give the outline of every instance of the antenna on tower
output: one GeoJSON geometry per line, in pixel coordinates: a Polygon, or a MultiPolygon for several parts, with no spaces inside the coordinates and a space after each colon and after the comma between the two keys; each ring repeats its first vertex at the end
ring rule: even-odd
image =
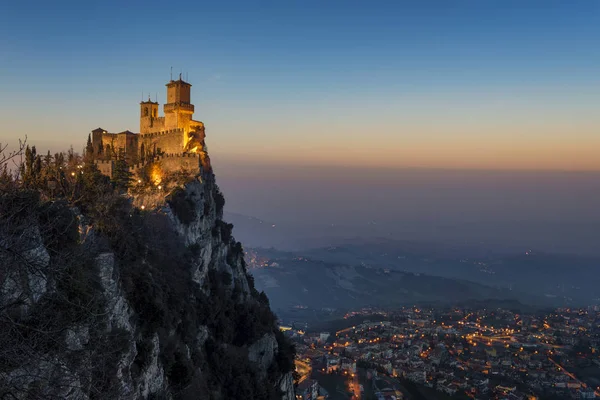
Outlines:
{"type": "Polygon", "coordinates": [[[157,104],[157,92],[155,92],[155,101],[157,104]]]}
{"type": "Polygon", "coordinates": [[[173,68],[171,65],[170,70],[170,79],[172,82],[172,72],[173,68]]]}

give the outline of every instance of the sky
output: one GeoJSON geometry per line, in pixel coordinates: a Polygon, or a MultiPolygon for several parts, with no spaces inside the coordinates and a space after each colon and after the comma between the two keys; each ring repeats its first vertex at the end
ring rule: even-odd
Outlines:
{"type": "Polygon", "coordinates": [[[266,165],[381,168],[409,168],[600,171],[600,2],[594,1],[329,1],[258,1],[186,2],[40,1],[2,1],[0,15],[0,142],[13,142],[25,136],[40,149],[60,150],[70,145],[83,148],[88,132],[99,126],[110,131],[139,130],[138,109],[142,96],[165,101],[165,83],[180,72],[192,83],[192,101],[196,107],[195,119],[205,122],[210,156],[222,165],[266,165]]]}

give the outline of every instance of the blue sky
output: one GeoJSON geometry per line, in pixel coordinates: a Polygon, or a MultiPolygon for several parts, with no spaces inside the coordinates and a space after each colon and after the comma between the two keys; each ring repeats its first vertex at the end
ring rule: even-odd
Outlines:
{"type": "Polygon", "coordinates": [[[373,1],[294,1],[161,2],[6,1],[0,8],[0,117],[4,122],[0,134],[2,143],[27,135],[30,141],[55,149],[83,143],[88,132],[98,126],[114,131],[138,129],[138,104],[144,91],[162,102],[171,66],[190,77],[196,119],[206,122],[209,148],[221,159],[345,165],[360,162],[375,166],[447,167],[451,168],[600,169],[600,111],[600,1],[373,1]]]}

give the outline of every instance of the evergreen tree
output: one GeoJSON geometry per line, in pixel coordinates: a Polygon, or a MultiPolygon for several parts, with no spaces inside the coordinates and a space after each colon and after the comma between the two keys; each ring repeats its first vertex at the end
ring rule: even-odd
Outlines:
{"type": "Polygon", "coordinates": [[[133,178],[132,179],[133,174],[129,171],[129,167],[126,161],[124,153],[120,151],[116,161],[115,160],[114,168],[112,174],[112,180],[114,187],[123,192],[127,190],[131,185],[133,178]]]}
{"type": "Polygon", "coordinates": [[[24,164],[20,166],[20,171],[23,183],[27,187],[31,188],[36,186],[40,179],[41,173],[41,157],[37,154],[35,146],[30,147],[28,145],[25,150],[25,160],[24,164]]]}
{"type": "Polygon", "coordinates": [[[13,181],[12,176],[9,171],[6,164],[4,164],[0,169],[2,170],[0,173],[0,187],[2,187],[12,183],[13,181]]]}
{"type": "Polygon", "coordinates": [[[145,162],[146,157],[145,152],[145,147],[143,143],[142,143],[140,147],[140,161],[143,165],[145,162]]]}
{"type": "Polygon", "coordinates": [[[63,168],[65,163],[65,160],[64,153],[60,152],[61,153],[56,153],[54,159],[54,166],[55,170],[58,170],[63,168]]]}
{"type": "Polygon", "coordinates": [[[75,158],[75,153],[73,147],[74,146],[71,146],[68,151],[67,154],[67,160],[70,164],[75,158]]]}
{"type": "Polygon", "coordinates": [[[62,191],[66,184],[65,167],[65,157],[64,153],[60,152],[55,154],[54,158],[54,162],[53,173],[57,181],[59,186],[59,190],[62,191]]]}
{"type": "Polygon", "coordinates": [[[38,181],[41,176],[42,172],[42,161],[41,156],[37,155],[36,155],[34,160],[33,171],[36,181],[37,179],[38,181]]]}
{"type": "Polygon", "coordinates": [[[44,168],[50,168],[52,163],[52,156],[49,150],[48,150],[47,154],[44,158],[44,168]]]}
{"type": "Polygon", "coordinates": [[[85,151],[85,155],[88,156],[88,157],[93,155],[94,151],[94,150],[90,134],[88,134],[87,142],[85,151]]]}

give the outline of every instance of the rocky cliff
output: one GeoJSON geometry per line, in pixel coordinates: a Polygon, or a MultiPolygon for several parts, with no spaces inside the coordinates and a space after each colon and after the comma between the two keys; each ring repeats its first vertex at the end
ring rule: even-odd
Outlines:
{"type": "Polygon", "coordinates": [[[36,188],[4,187],[0,203],[0,398],[142,399],[293,399],[293,348],[277,328],[267,297],[254,288],[253,279],[247,273],[241,244],[233,239],[231,225],[222,220],[224,199],[210,170],[164,182],[160,189],[152,185],[139,187],[126,194],[116,192],[92,165],[88,165],[74,187],[78,196],[48,198],[36,188]]]}

